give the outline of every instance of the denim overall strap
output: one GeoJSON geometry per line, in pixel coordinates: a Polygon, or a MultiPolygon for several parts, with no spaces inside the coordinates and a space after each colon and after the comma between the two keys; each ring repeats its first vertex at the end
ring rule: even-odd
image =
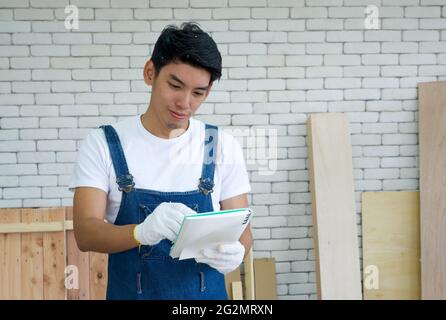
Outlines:
{"type": "Polygon", "coordinates": [[[218,127],[210,124],[205,124],[205,133],[204,152],[202,174],[199,183],[198,189],[205,195],[213,192],[214,182],[214,175],[218,142],[218,127]]]}
{"type": "Polygon", "coordinates": [[[117,133],[114,128],[110,125],[104,125],[99,127],[103,129],[108,144],[116,176],[116,181],[119,186],[119,190],[127,193],[133,191],[135,184],[133,180],[133,176],[129,172],[127,164],[121,144],[117,133]]]}

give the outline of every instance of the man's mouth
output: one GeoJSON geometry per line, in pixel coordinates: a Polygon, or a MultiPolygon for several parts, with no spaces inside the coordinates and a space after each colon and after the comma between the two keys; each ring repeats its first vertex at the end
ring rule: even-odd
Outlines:
{"type": "Polygon", "coordinates": [[[172,115],[173,118],[180,120],[187,118],[187,114],[183,114],[174,112],[169,110],[171,115],[172,115]]]}

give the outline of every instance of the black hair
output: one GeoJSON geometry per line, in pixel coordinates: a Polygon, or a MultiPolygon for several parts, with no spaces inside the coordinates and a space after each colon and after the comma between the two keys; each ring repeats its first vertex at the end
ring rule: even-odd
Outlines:
{"type": "Polygon", "coordinates": [[[195,67],[202,68],[208,71],[211,75],[210,83],[221,77],[222,63],[221,55],[214,40],[194,22],[184,22],[179,28],[174,25],[169,25],[164,28],[155,44],[151,59],[155,67],[155,73],[158,74],[162,67],[172,62],[176,62],[180,61],[191,65],[195,67]]]}

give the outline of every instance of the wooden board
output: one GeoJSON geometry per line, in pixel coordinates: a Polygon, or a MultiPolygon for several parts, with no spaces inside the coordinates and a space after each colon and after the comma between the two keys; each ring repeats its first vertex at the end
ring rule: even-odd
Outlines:
{"type": "Polygon", "coordinates": [[[235,281],[231,282],[231,287],[232,291],[231,292],[232,300],[243,300],[243,294],[242,285],[241,281],[235,281]]]}
{"type": "Polygon", "coordinates": [[[421,295],[420,270],[420,242],[419,219],[419,191],[409,192],[362,192],[362,214],[363,248],[364,294],[364,299],[420,299],[421,295]]]}
{"type": "Polygon", "coordinates": [[[253,265],[254,263],[255,287],[255,295],[257,300],[273,300],[277,299],[276,278],[275,258],[262,258],[260,259],[254,259],[253,265]]]}
{"type": "MultiPolygon", "coordinates": [[[[89,270],[90,268],[89,252],[81,252],[78,247],[75,238],[74,231],[70,231],[66,231],[67,251],[67,266],[70,273],[66,276],[74,276],[73,272],[77,272],[77,282],[75,277],[72,278],[76,283],[69,281],[69,286],[67,286],[67,300],[89,300],[90,294],[89,270]]],[[[73,207],[66,207],[66,219],[69,221],[73,219],[73,207]]]]}
{"type": "Polygon", "coordinates": [[[225,274],[225,284],[228,297],[229,300],[233,300],[234,299],[233,294],[233,289],[232,285],[234,282],[241,281],[240,270],[240,266],[233,271],[229,273],[225,274]]]}
{"type": "Polygon", "coordinates": [[[315,244],[315,248],[318,298],[323,299],[362,299],[359,253],[357,233],[353,179],[352,156],[349,124],[346,115],[338,113],[325,113],[323,114],[310,114],[308,124],[308,143],[310,186],[312,197],[313,231],[315,244]]]}
{"type": "MultiPolygon", "coordinates": [[[[46,232],[43,236],[43,242],[44,262],[43,266],[44,274],[44,300],[61,300],[65,299],[65,234],[63,230],[58,232],[46,232]]],[[[41,209],[44,218],[44,222],[64,221],[65,217],[65,208],[50,208],[48,209],[41,209]]]]}
{"type": "Polygon", "coordinates": [[[244,274],[245,292],[244,297],[245,295],[245,300],[256,300],[255,293],[254,273],[253,266],[253,249],[252,247],[244,259],[244,274]]]}
{"type": "MultiPolygon", "coordinates": [[[[44,298],[43,277],[43,232],[34,232],[32,233],[21,233],[21,285],[22,299],[29,300],[41,300],[44,298]]],[[[38,223],[42,223],[44,218],[42,213],[37,211],[34,209],[21,209],[21,222],[29,224],[38,223]]]]}
{"type": "Polygon", "coordinates": [[[90,300],[104,300],[106,297],[106,293],[108,276],[108,272],[107,268],[108,264],[108,255],[106,254],[94,252],[89,252],[90,262],[89,260],[90,268],[90,300]]]}
{"type": "Polygon", "coordinates": [[[420,186],[421,268],[422,299],[446,299],[446,256],[445,251],[446,243],[446,141],[446,81],[419,84],[419,108],[420,186]]]}
{"type": "MultiPolygon", "coordinates": [[[[21,299],[21,237],[19,233],[11,233],[9,234],[0,234],[0,299],[16,300],[21,299]]],[[[2,209],[0,213],[0,224],[19,223],[21,219],[20,214],[20,210],[14,209],[2,209]]]]}

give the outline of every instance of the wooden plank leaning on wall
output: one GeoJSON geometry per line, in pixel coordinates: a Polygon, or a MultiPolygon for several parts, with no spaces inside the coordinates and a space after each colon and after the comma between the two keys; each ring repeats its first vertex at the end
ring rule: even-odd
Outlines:
{"type": "Polygon", "coordinates": [[[438,81],[440,82],[420,83],[418,87],[419,99],[419,122],[420,188],[421,258],[421,269],[422,299],[446,299],[446,256],[445,252],[446,244],[446,159],[446,81],[438,81]]]}
{"type": "Polygon", "coordinates": [[[357,232],[355,203],[353,179],[352,156],[349,125],[346,115],[338,113],[326,113],[322,114],[310,114],[307,129],[310,182],[310,188],[312,196],[313,233],[315,246],[317,289],[319,299],[362,299],[359,251],[357,232]]]}
{"type": "Polygon", "coordinates": [[[363,263],[364,283],[364,299],[370,300],[387,299],[397,300],[408,299],[420,299],[421,295],[420,270],[420,234],[419,211],[419,191],[393,191],[391,192],[362,192],[363,263]]]}

